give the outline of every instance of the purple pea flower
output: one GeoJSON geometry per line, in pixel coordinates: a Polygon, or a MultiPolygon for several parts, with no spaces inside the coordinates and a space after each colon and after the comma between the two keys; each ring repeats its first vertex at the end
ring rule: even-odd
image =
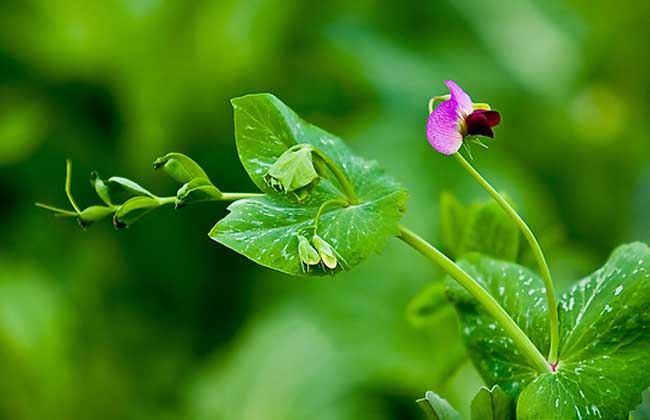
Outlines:
{"type": "Polygon", "coordinates": [[[444,100],[429,116],[427,124],[427,137],[430,144],[438,151],[446,155],[454,154],[459,150],[465,137],[479,135],[493,138],[494,134],[491,128],[499,124],[501,118],[499,112],[488,109],[475,109],[471,99],[454,81],[448,79],[445,83],[450,92],[448,99],[444,100]]]}

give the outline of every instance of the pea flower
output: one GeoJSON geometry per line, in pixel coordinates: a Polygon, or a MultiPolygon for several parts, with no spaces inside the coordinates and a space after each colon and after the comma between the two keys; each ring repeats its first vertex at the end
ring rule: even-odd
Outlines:
{"type": "Polygon", "coordinates": [[[465,137],[480,135],[494,138],[492,128],[500,123],[500,114],[496,111],[490,110],[488,105],[474,104],[469,96],[452,79],[444,82],[451,92],[438,107],[430,113],[427,124],[427,138],[430,144],[438,151],[446,155],[454,154],[459,150],[465,137]]]}

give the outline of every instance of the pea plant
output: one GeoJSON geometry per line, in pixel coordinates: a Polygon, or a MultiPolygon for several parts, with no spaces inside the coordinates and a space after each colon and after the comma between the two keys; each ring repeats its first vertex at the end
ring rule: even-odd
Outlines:
{"type": "MultiPolygon", "coordinates": [[[[128,227],[150,211],[169,204],[179,208],[196,202],[229,201],[229,213],[208,232],[213,240],[270,269],[296,276],[318,276],[351,270],[374,253],[381,253],[387,240],[396,237],[446,272],[446,295],[458,314],[462,336],[471,360],[489,387],[480,389],[471,404],[472,419],[648,419],[647,402],[642,406],[642,392],[650,386],[650,248],[641,242],[619,246],[600,269],[573,284],[567,292],[557,297],[549,267],[536,237],[511,204],[479,174],[471,164],[471,145],[485,146],[484,139],[493,137],[493,129],[500,121],[500,114],[485,104],[475,103],[454,81],[446,81],[450,94],[431,99],[426,135],[434,149],[455,159],[493,199],[493,204],[469,210],[450,197],[443,201],[443,232],[454,260],[401,223],[408,192],[375,163],[353,154],[339,138],[303,120],[272,94],[254,94],[233,99],[236,144],[241,163],[259,191],[254,193],[226,192],[214,185],[204,170],[184,154],[170,153],[154,161],[153,168],[163,171],[181,185],[174,196],[157,196],[130,179],[119,177],[102,178],[93,172],[90,181],[103,204],[80,209],[73,197],[70,184],[71,165],[68,161],[65,188],[71,210],[37,204],[61,217],[76,218],[83,227],[110,217],[117,228],[128,227]],[[525,238],[539,273],[517,263],[520,236],[525,238]],[[459,153],[462,146],[469,160],[459,153]]],[[[418,402],[431,419],[457,419],[461,417],[448,402],[429,390],[418,402]]]]}

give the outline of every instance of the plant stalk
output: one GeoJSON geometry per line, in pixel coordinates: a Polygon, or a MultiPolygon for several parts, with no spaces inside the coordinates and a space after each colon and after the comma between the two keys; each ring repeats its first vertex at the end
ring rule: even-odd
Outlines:
{"type": "Polygon", "coordinates": [[[454,155],[461,165],[481,186],[497,203],[518,226],[529,244],[537,262],[543,280],[545,285],[549,311],[550,345],[548,359],[549,364],[556,364],[558,360],[559,338],[559,323],[557,305],[553,282],[549,268],[540,245],[532,231],[526,223],[514,209],[478,172],[460,153],[455,153],[454,155]]]}
{"type": "Polygon", "coordinates": [[[335,176],[350,204],[353,205],[359,204],[359,199],[352,183],[350,182],[345,173],[330,157],[321,150],[314,146],[311,147],[315,155],[322,160],[322,161],[335,176]]]}
{"type": "Polygon", "coordinates": [[[439,250],[415,233],[400,225],[399,238],[414,249],[439,266],[471,294],[501,326],[513,341],[515,345],[539,373],[551,373],[551,367],[544,357],[524,332],[496,300],[475,280],[439,250]]]}
{"type": "MultiPolygon", "coordinates": [[[[223,192],[219,198],[213,198],[209,200],[205,200],[201,202],[205,202],[216,201],[221,202],[225,201],[227,202],[250,198],[257,198],[266,196],[262,193],[235,193],[223,192]]],[[[158,202],[161,206],[163,205],[174,204],[177,198],[176,196],[169,196],[165,197],[157,197],[158,202]]]]}

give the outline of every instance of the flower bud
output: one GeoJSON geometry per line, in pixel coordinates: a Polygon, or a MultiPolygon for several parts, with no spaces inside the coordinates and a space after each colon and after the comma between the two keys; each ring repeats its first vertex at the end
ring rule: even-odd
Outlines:
{"type": "Polygon", "coordinates": [[[94,188],[97,194],[103,202],[109,206],[112,206],[111,196],[110,191],[110,187],[102,180],[97,172],[93,171],[90,175],[90,183],[94,188]]]}
{"type": "Polygon", "coordinates": [[[322,238],[318,235],[314,235],[312,242],[317,250],[319,254],[320,258],[325,266],[333,271],[337,266],[337,261],[338,263],[336,252],[332,246],[322,238]]]}
{"type": "Polygon", "coordinates": [[[318,252],[309,242],[304,236],[298,234],[298,253],[301,261],[301,265],[307,266],[307,271],[310,266],[318,264],[321,260],[320,256],[318,252]]]}
{"type": "Polygon", "coordinates": [[[213,185],[208,179],[202,178],[194,178],[182,186],[177,192],[177,198],[175,204],[175,208],[180,208],[189,203],[217,200],[221,199],[223,195],[221,191],[213,185]]]}
{"type": "Polygon", "coordinates": [[[207,175],[199,165],[187,156],[179,153],[168,153],[168,154],[155,160],[152,167],[157,170],[161,168],[172,178],[178,182],[184,184],[196,178],[209,179],[207,175]]]}
{"type": "Polygon", "coordinates": [[[147,213],[160,205],[159,201],[157,199],[149,197],[138,196],[131,198],[121,205],[115,212],[113,219],[113,223],[116,228],[124,228],[130,225],[147,213]]]}
{"type": "Polygon", "coordinates": [[[114,210],[110,207],[95,205],[96,206],[91,206],[85,209],[79,213],[78,220],[80,225],[84,228],[93,223],[101,220],[113,214],[114,210]]]}
{"type": "Polygon", "coordinates": [[[297,190],[305,189],[315,184],[319,177],[314,165],[312,157],[312,150],[310,146],[301,144],[293,147],[282,154],[279,158],[269,169],[265,177],[265,179],[269,186],[279,191],[286,193],[292,192],[298,194],[299,198],[306,198],[305,190],[300,191],[304,194],[299,194],[297,190]]]}

